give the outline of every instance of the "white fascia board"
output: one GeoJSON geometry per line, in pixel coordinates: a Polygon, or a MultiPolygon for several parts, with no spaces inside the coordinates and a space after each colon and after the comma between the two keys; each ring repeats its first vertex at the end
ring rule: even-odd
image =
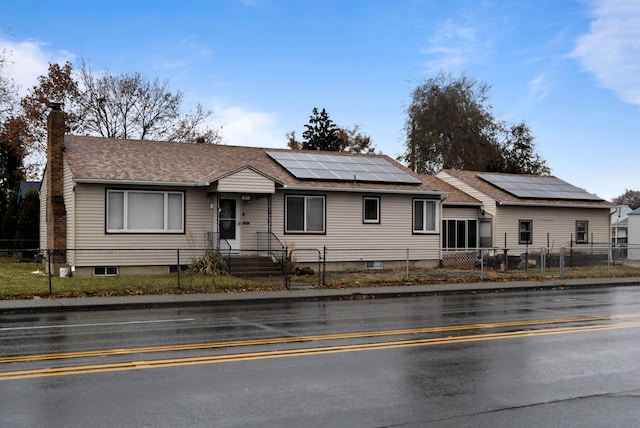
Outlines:
{"type": "Polygon", "coordinates": [[[601,209],[607,209],[607,210],[611,207],[607,205],[575,204],[564,204],[542,203],[518,202],[496,202],[497,205],[502,206],[518,206],[541,207],[569,208],[578,208],[601,209]]]}
{"type": "Polygon", "coordinates": [[[156,186],[186,187],[206,187],[210,184],[202,182],[176,182],[154,181],[126,180],[115,180],[93,179],[85,179],[80,178],[72,180],[76,183],[87,184],[96,184],[119,185],[156,186]]]}
{"type": "Polygon", "coordinates": [[[417,195],[444,196],[447,192],[437,191],[411,190],[373,189],[369,188],[358,189],[350,188],[316,187],[298,186],[284,186],[279,189],[285,190],[308,191],[337,192],[364,193],[404,194],[417,195]]]}

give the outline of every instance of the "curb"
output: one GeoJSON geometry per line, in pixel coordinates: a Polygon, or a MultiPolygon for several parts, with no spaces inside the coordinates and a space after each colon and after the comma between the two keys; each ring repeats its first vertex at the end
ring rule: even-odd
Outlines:
{"type": "Polygon", "coordinates": [[[523,281],[450,284],[436,284],[332,289],[328,288],[313,288],[282,291],[197,294],[155,295],[45,299],[0,300],[0,314],[36,313],[111,310],[126,310],[156,308],[172,308],[240,304],[273,303],[297,301],[362,300],[373,299],[438,295],[493,293],[515,291],[555,290],[616,287],[640,285],[640,276],[627,278],[561,279],[542,281],[523,281]]]}

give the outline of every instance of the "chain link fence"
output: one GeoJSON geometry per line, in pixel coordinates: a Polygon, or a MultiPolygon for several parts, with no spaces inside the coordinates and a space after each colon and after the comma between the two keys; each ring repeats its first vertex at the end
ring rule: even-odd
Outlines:
{"type": "MultiPolygon", "coordinates": [[[[360,248],[324,248],[324,263],[323,284],[328,285],[335,284],[339,285],[357,282],[378,283],[394,282],[415,283],[444,282],[464,282],[479,280],[538,279],[589,276],[640,275],[640,261],[628,260],[627,255],[634,247],[621,247],[594,244],[587,247],[576,248],[552,247],[477,248],[461,250],[456,250],[421,248],[370,249],[360,248]]],[[[640,246],[635,246],[636,250],[640,252],[640,246]]]]}
{"type": "Polygon", "coordinates": [[[640,253],[640,246],[628,245],[624,247],[594,244],[580,249],[544,247],[479,248],[456,251],[430,248],[303,248],[285,249],[277,254],[264,248],[247,250],[228,249],[84,249],[40,250],[32,248],[13,248],[0,250],[0,299],[51,295],[68,296],[116,295],[185,292],[206,292],[272,288],[277,289],[310,286],[326,286],[330,287],[443,282],[464,282],[489,280],[538,279],[589,276],[596,277],[640,275],[640,261],[629,257],[640,253]]]}

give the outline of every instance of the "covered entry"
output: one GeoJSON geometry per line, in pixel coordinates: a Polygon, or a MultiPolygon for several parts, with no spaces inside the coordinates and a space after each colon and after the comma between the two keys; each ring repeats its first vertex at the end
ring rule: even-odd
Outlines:
{"type": "Polygon", "coordinates": [[[277,181],[252,167],[248,166],[227,174],[210,184],[209,193],[213,199],[213,228],[214,232],[212,246],[219,249],[240,250],[244,249],[253,250],[258,249],[258,234],[263,233],[271,234],[271,200],[276,188],[277,181]]]}

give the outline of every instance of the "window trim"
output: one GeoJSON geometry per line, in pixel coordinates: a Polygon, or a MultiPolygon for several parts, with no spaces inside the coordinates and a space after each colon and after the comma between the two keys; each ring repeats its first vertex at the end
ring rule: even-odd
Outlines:
{"type": "Polygon", "coordinates": [[[363,196],[363,213],[362,220],[363,224],[381,224],[381,217],[380,196],[363,196]],[[376,219],[367,219],[366,216],[367,212],[366,207],[367,201],[376,201],[376,219]]]}
{"type": "Polygon", "coordinates": [[[518,243],[521,244],[528,244],[528,245],[532,244],[533,240],[533,220],[519,220],[518,223],[518,243]],[[523,231],[521,230],[522,226],[525,222],[529,224],[529,230],[527,231],[529,234],[529,238],[528,240],[524,240],[522,239],[522,235],[523,231]]]}
{"type": "Polygon", "coordinates": [[[411,225],[413,234],[420,234],[424,235],[433,234],[440,234],[440,200],[435,199],[419,198],[413,198],[411,203],[412,219],[412,223],[411,225]],[[416,222],[416,212],[415,208],[418,201],[422,201],[423,211],[423,229],[419,230],[415,228],[416,222]],[[425,208],[429,203],[434,203],[434,229],[430,230],[426,229],[427,221],[427,211],[425,208]]]}
{"type": "Polygon", "coordinates": [[[322,235],[326,234],[326,195],[293,194],[285,195],[284,218],[284,234],[293,234],[322,235]],[[303,215],[303,230],[288,230],[288,218],[289,214],[288,205],[290,198],[304,198],[303,215]],[[307,221],[307,209],[309,199],[322,199],[322,231],[310,231],[306,229],[308,228],[307,221]]]}
{"type": "Polygon", "coordinates": [[[175,190],[151,190],[129,189],[106,189],[105,196],[105,234],[184,234],[186,227],[186,192],[175,190]],[[128,195],[136,193],[157,194],[163,194],[163,219],[164,229],[132,229],[128,228],[128,195]],[[123,225],[122,229],[109,229],[109,195],[116,193],[123,193],[123,206],[122,211],[123,219],[123,225]],[[181,211],[181,225],[180,229],[168,229],[169,225],[169,195],[180,195],[181,211]]]}
{"type": "Polygon", "coordinates": [[[588,224],[589,222],[586,220],[576,220],[575,231],[576,232],[575,239],[575,243],[578,244],[589,244],[588,229],[589,229],[588,224]],[[579,232],[579,224],[584,224],[584,232],[579,232]],[[584,238],[583,239],[579,239],[579,234],[584,234],[584,238]]]}
{"type": "Polygon", "coordinates": [[[92,268],[92,276],[102,277],[106,276],[113,277],[119,276],[119,267],[117,266],[95,266],[93,267],[92,268]],[[99,269],[103,269],[105,273],[97,273],[96,270],[99,269]],[[116,272],[112,273],[109,273],[109,270],[113,270],[116,272]]]}

